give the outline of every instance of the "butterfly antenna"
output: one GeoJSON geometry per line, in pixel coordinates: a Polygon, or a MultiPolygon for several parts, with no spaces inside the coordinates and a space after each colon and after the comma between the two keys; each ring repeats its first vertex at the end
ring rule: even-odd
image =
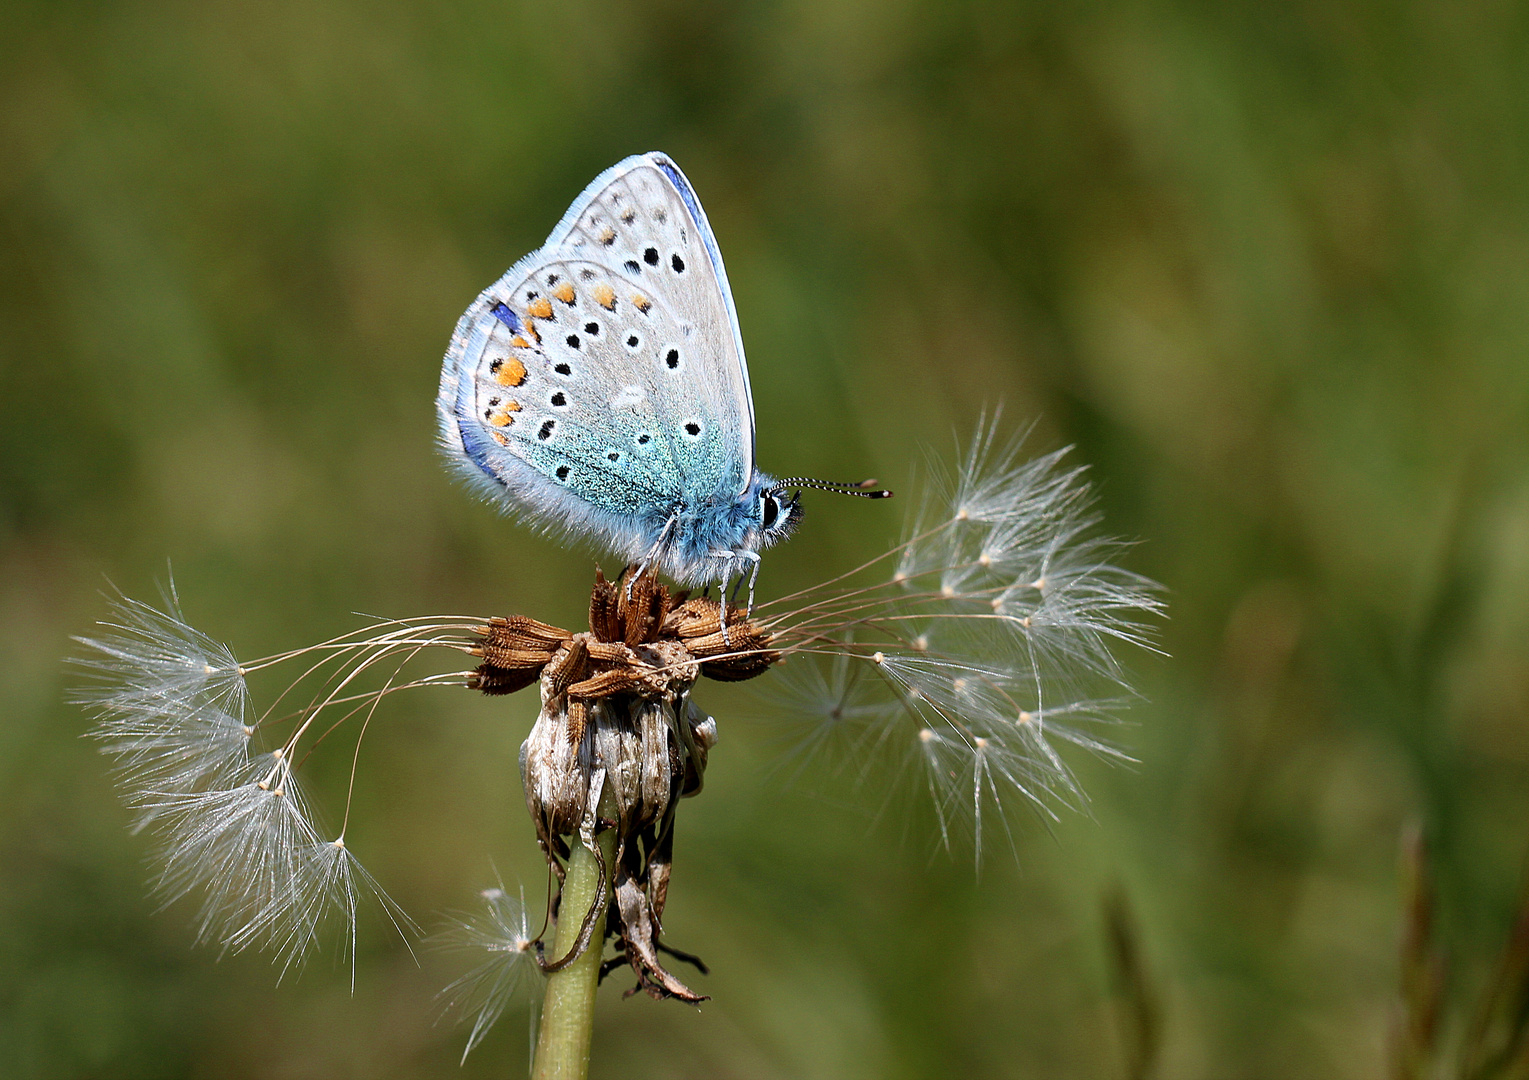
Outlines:
{"type": "Polygon", "coordinates": [[[889,490],[878,488],[876,479],[868,479],[857,482],[833,482],[801,477],[783,479],[777,482],[772,490],[782,491],[788,488],[805,488],[869,498],[891,498],[893,493],[889,490]]]}

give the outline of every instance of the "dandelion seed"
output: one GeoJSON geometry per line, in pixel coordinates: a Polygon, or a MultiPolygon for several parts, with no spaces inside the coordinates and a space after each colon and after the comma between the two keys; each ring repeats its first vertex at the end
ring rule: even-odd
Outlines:
{"type": "Polygon", "coordinates": [[[119,595],[113,603],[112,618],[101,625],[113,633],[94,639],[75,639],[95,652],[74,662],[99,681],[73,692],[76,703],[96,705],[111,711],[151,710],[195,697],[239,714],[247,701],[243,670],[227,647],[186,624],[173,583],[165,589],[165,611],[119,595]]]}
{"type": "Polygon", "coordinates": [[[790,668],[789,677],[778,680],[780,709],[771,713],[774,720],[805,720],[792,735],[792,744],[782,764],[796,763],[793,773],[798,776],[810,761],[832,753],[831,767],[853,767],[857,780],[865,778],[878,764],[873,753],[876,739],[882,730],[884,687],[861,660],[847,653],[790,668]]]}
{"type": "MultiPolygon", "coordinates": [[[[251,728],[244,720],[248,700],[243,671],[227,647],[194,630],[183,620],[172,584],[166,591],[166,612],[119,595],[104,627],[113,632],[98,638],[76,638],[91,652],[73,661],[92,681],[70,693],[71,700],[94,711],[99,723],[91,735],[101,742],[103,751],[116,758],[120,781],[128,791],[190,792],[233,778],[247,765],[251,728]]],[[[139,799],[135,828],[141,829],[153,819],[153,811],[139,799]]]]}
{"type": "Polygon", "coordinates": [[[303,920],[305,927],[316,927],[326,913],[332,913],[342,921],[347,931],[346,949],[351,971],[351,987],[354,992],[357,945],[358,907],[368,900],[380,907],[406,944],[410,935],[419,932],[413,920],[394,902],[348,848],[343,837],[308,848],[304,872],[309,879],[312,914],[303,920]]]}
{"type": "Polygon", "coordinates": [[[458,919],[440,940],[466,948],[485,958],[439,993],[447,1011],[457,1013],[462,1021],[473,1022],[462,1057],[463,1062],[519,994],[528,993],[541,982],[541,973],[534,956],[535,944],[523,895],[511,898],[502,885],[481,891],[483,910],[474,915],[458,919]]]}

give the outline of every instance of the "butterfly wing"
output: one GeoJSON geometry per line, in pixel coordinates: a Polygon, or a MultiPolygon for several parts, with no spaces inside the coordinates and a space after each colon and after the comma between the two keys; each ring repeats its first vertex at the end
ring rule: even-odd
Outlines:
{"type": "Polygon", "coordinates": [[[754,425],[748,375],[728,282],[713,234],[686,178],[664,154],[649,154],[627,159],[599,176],[574,203],[542,248],[528,256],[482,294],[460,320],[444,365],[438,402],[442,441],[462,472],[497,501],[537,524],[591,537],[630,559],[644,556],[677,506],[738,499],[752,481],[754,425]]]}

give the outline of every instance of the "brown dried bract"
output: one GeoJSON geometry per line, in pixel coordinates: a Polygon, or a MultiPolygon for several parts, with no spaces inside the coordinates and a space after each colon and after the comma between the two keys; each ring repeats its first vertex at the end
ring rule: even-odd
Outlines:
{"type": "Polygon", "coordinates": [[[524,616],[496,617],[478,631],[481,643],[471,652],[485,661],[476,671],[469,687],[492,695],[510,693],[534,683],[560,647],[573,637],[569,632],[524,616]]]}
{"type": "Polygon", "coordinates": [[[720,604],[707,598],[694,598],[679,604],[665,615],[663,631],[673,635],[701,664],[701,674],[719,681],[741,681],[756,677],[779,661],[780,654],[770,649],[771,639],[768,632],[743,618],[740,609],[729,606],[727,627],[722,626],[720,604]]]}
{"type": "Polygon", "coordinates": [[[481,642],[472,652],[483,659],[471,686],[491,695],[514,692],[535,682],[559,654],[572,651],[575,639],[585,639],[587,656],[568,656],[559,676],[573,684],[568,691],[573,697],[590,699],[625,693],[655,695],[663,693],[662,675],[655,681],[654,671],[666,672],[671,666],[698,663],[700,674],[719,681],[741,681],[759,676],[781,658],[771,647],[770,633],[746,619],[739,608],[728,606],[725,631],[718,600],[673,595],[649,573],[634,579],[630,567],[617,582],[607,581],[599,571],[590,597],[589,632],[578,634],[522,616],[492,619],[477,631],[481,642]],[[635,650],[642,646],[678,645],[678,649],[635,650]]]}

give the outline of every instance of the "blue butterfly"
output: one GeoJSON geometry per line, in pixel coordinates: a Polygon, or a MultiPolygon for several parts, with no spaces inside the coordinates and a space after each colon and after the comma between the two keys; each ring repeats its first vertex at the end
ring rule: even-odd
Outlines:
{"type": "Polygon", "coordinates": [[[798,494],[785,494],[794,485],[858,491],[866,485],[824,484],[798,477],[779,482],[754,467],[755,423],[747,366],[734,305],[716,239],[688,180],[666,155],[653,153],[628,158],[599,175],[574,202],[541,248],[523,258],[479,296],[459,321],[444,362],[437,404],[441,442],[454,467],[487,498],[545,530],[594,541],[631,563],[660,570],[683,585],[723,582],[748,569],[751,589],[761,550],[790,536],[801,516],[798,494]]]}

